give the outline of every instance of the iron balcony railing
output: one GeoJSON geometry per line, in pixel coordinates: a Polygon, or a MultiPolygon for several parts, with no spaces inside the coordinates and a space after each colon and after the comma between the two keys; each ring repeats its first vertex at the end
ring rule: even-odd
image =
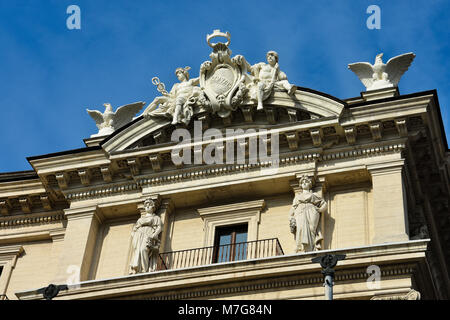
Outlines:
{"type": "Polygon", "coordinates": [[[284,255],[282,248],[277,238],[270,239],[267,239],[223,245],[191,249],[160,253],[159,255],[157,269],[162,270],[178,269],[182,268],[213,264],[217,263],[235,261],[284,255]]]}

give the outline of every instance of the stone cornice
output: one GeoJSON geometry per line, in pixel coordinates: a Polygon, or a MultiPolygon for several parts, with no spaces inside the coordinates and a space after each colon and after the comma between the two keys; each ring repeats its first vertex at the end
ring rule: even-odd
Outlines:
{"type": "MultiPolygon", "coordinates": [[[[82,188],[66,192],[67,199],[71,201],[105,197],[121,194],[139,191],[142,187],[157,185],[162,185],[207,178],[210,177],[256,171],[266,168],[270,168],[273,162],[268,161],[252,164],[218,165],[202,165],[195,167],[178,170],[177,173],[169,172],[163,172],[135,177],[135,181],[124,182],[120,184],[101,185],[97,187],[82,188]]],[[[280,155],[279,166],[281,167],[317,161],[322,162],[340,160],[351,158],[371,157],[383,154],[388,154],[401,152],[405,148],[405,144],[398,140],[395,141],[379,143],[376,145],[358,145],[354,146],[350,149],[346,148],[326,149],[314,149],[309,153],[289,153],[280,155]]]]}
{"type": "Polygon", "coordinates": [[[34,179],[32,180],[20,180],[16,181],[4,182],[0,183],[0,198],[16,197],[25,195],[34,194],[45,193],[46,191],[42,182],[38,179],[34,179]]]}
{"type": "MultiPolygon", "coordinates": [[[[214,290],[219,287],[232,281],[238,282],[279,277],[296,275],[310,279],[323,280],[319,265],[311,262],[312,258],[320,254],[331,253],[346,253],[346,259],[340,262],[336,270],[337,274],[342,275],[344,280],[349,274],[353,274],[353,278],[361,279],[363,271],[354,272],[356,268],[364,269],[373,264],[379,265],[386,276],[402,274],[412,274],[415,264],[424,262],[429,239],[396,243],[392,243],[354,248],[347,248],[336,250],[328,250],[312,253],[303,253],[259,259],[230,262],[190,268],[170,270],[98,280],[85,281],[67,291],[62,292],[58,295],[57,299],[71,299],[116,298],[134,295],[138,292],[162,297],[175,288],[189,283],[191,288],[215,285],[214,290]]],[[[19,299],[42,299],[35,289],[16,293],[19,299]]]]}
{"type": "Polygon", "coordinates": [[[46,158],[30,160],[30,163],[35,170],[39,176],[44,176],[50,173],[61,172],[71,170],[75,170],[83,168],[102,166],[109,165],[110,162],[106,155],[104,151],[100,149],[101,150],[92,150],[80,153],[60,155],[58,156],[46,158]]]}
{"type": "Polygon", "coordinates": [[[344,126],[354,125],[363,122],[367,122],[368,118],[371,121],[385,121],[385,120],[403,117],[408,117],[427,113],[428,106],[432,99],[433,95],[429,95],[425,96],[421,96],[402,99],[397,99],[393,101],[381,102],[374,101],[369,104],[350,108],[348,113],[342,116],[340,123],[344,126]]]}
{"type": "MultiPolygon", "coordinates": [[[[56,161],[57,167],[40,172],[47,172],[48,175],[43,177],[53,189],[57,186],[62,190],[71,189],[70,192],[63,192],[71,199],[76,199],[101,196],[101,193],[108,194],[117,193],[115,179],[122,179],[119,192],[123,192],[125,187],[135,189],[139,185],[146,184],[148,179],[141,179],[142,176],[148,176],[148,169],[152,169],[152,181],[158,183],[162,181],[171,181],[180,180],[172,176],[190,175],[189,171],[196,171],[191,167],[188,171],[171,176],[165,177],[164,172],[164,159],[174,147],[173,143],[145,147],[138,150],[123,150],[118,153],[109,155],[109,160],[101,150],[90,151],[92,154],[79,153],[76,157],[67,155],[56,161]],[[123,178],[128,175],[138,183],[123,182],[123,178]],[[69,158],[67,163],[63,163],[65,157],[69,158]],[[91,176],[93,169],[96,173],[95,177],[91,176]],[[69,171],[57,171],[64,168],[69,171]],[[109,183],[107,188],[104,182],[109,183]],[[86,188],[82,187],[83,183],[86,188]]],[[[392,141],[394,132],[406,139],[407,118],[398,118],[391,119],[387,127],[388,140],[384,139],[384,133],[381,129],[386,125],[381,122],[369,123],[366,119],[359,125],[355,123],[344,128],[339,126],[337,117],[330,117],[272,126],[266,133],[250,133],[230,138],[224,137],[223,142],[256,136],[263,134],[272,134],[285,135],[290,149],[296,153],[300,159],[314,160],[320,158],[320,161],[331,160],[338,158],[370,155],[382,152],[389,152],[398,149],[392,141]],[[346,140],[338,138],[345,135],[350,151],[333,151],[337,148],[329,149],[336,144],[341,149],[347,149],[341,142],[346,140]],[[373,144],[374,148],[364,148],[361,142],[373,144]],[[371,129],[374,141],[367,141],[371,129]],[[312,143],[316,149],[303,149],[305,145],[310,148],[312,143]],[[368,128],[359,129],[365,126],[368,128]]],[[[224,172],[260,167],[271,164],[259,163],[252,165],[241,165],[229,166],[226,170],[217,165],[213,172],[224,172]]],[[[204,170],[198,170],[192,174],[204,176],[205,171],[209,174],[210,169],[204,164],[204,170]]],[[[207,144],[212,141],[203,141],[190,143],[190,147],[207,144]]],[[[280,164],[287,164],[291,161],[292,157],[287,158],[281,155],[280,164]]],[[[46,158],[33,161],[51,161],[46,158]]],[[[401,144],[399,148],[405,148],[401,144]]]]}
{"type": "Polygon", "coordinates": [[[57,228],[55,229],[46,230],[40,231],[28,232],[24,233],[24,232],[0,236],[0,242],[3,244],[13,243],[28,242],[34,241],[53,240],[58,240],[65,235],[61,233],[62,228],[57,228]]]}
{"type": "Polygon", "coordinates": [[[0,247],[0,256],[5,256],[3,255],[12,256],[17,256],[23,252],[23,246],[21,245],[11,245],[9,246],[4,246],[0,247]]]}

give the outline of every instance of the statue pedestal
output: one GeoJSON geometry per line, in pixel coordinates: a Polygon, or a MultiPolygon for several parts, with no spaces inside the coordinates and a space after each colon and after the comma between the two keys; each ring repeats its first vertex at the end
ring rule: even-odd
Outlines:
{"type": "Polygon", "coordinates": [[[365,92],[361,92],[361,96],[364,101],[369,101],[387,98],[397,96],[399,95],[399,92],[398,87],[390,87],[386,88],[378,89],[374,90],[370,90],[365,92]]]}

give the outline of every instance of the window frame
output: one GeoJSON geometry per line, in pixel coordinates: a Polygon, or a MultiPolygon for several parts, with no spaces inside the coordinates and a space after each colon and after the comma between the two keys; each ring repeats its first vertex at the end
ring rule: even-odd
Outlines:
{"type": "Polygon", "coordinates": [[[204,247],[210,247],[214,246],[216,228],[221,227],[248,223],[248,229],[247,242],[258,240],[258,232],[261,213],[265,206],[265,199],[261,200],[257,200],[230,204],[218,206],[197,209],[198,213],[204,222],[203,231],[204,229],[204,247]]]}
{"type": "MultiPolygon", "coordinates": [[[[240,243],[242,242],[236,242],[236,234],[245,230],[246,235],[246,239],[245,243],[248,243],[248,224],[236,224],[238,225],[217,226],[215,231],[215,235],[213,255],[213,263],[218,263],[220,251],[220,246],[228,246],[226,245],[220,245],[220,238],[222,235],[226,235],[230,234],[231,236],[230,244],[228,244],[229,248],[229,254],[228,252],[229,257],[224,261],[219,262],[225,262],[238,261],[242,259],[236,259],[236,244],[240,243]]],[[[223,253],[222,256],[223,258],[223,253]]]]}

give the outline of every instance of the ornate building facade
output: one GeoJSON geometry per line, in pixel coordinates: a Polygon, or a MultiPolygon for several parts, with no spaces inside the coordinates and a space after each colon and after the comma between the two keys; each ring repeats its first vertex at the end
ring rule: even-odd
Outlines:
{"type": "Polygon", "coordinates": [[[198,78],[190,78],[187,67],[175,70],[179,80],[168,93],[157,77],[152,80],[162,95],[149,104],[141,116],[130,120],[145,104],[136,103],[103,113],[93,112],[100,131],[84,141],[87,147],[27,158],[34,170],[0,174],[0,294],[3,299],[41,299],[53,289],[48,284],[62,285],[55,299],[323,299],[323,278],[320,265],[311,261],[324,254],[346,254],[336,267],[334,299],[448,299],[450,295],[449,263],[450,259],[449,154],[436,90],[400,95],[396,84],[414,58],[407,54],[406,69],[399,57],[396,67],[388,62],[383,70],[354,70],[367,87],[378,81],[376,89],[362,92],[360,97],[343,100],[311,89],[294,86],[280,69],[282,58],[272,51],[267,54],[267,62],[252,65],[239,55],[231,57],[229,33],[215,32],[206,38],[212,49],[209,60],[201,65],[198,78]],[[216,37],[225,37],[228,41],[212,43],[216,37]]]}

